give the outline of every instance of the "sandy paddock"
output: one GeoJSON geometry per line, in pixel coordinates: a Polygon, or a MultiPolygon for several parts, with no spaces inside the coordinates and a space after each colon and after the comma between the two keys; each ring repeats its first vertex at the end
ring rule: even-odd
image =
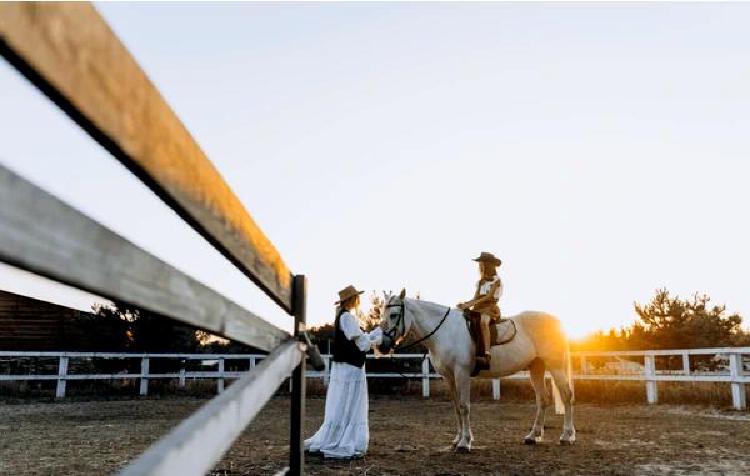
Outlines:
{"type": "MultiPolygon", "coordinates": [[[[547,422],[546,443],[534,447],[519,444],[531,424],[533,404],[481,402],[472,405],[475,440],[475,450],[469,455],[454,454],[447,446],[452,437],[453,417],[450,402],[373,398],[371,402],[371,447],[366,459],[348,462],[327,462],[317,458],[307,460],[307,473],[315,475],[397,475],[546,474],[750,474],[750,413],[711,410],[705,407],[579,404],[576,408],[577,444],[571,448],[556,445],[562,418],[551,414],[547,422]]],[[[107,474],[123,465],[201,404],[204,400],[177,399],[18,404],[0,404],[0,474],[107,474]]],[[[289,400],[280,398],[272,401],[213,471],[217,475],[255,475],[272,474],[283,467],[287,451],[288,416],[289,400]]],[[[305,434],[311,434],[322,421],[323,399],[310,399],[305,434]]]]}

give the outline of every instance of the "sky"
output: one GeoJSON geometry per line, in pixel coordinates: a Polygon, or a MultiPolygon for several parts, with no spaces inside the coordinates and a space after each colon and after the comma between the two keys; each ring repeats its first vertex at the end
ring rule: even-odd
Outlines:
{"type": "MultiPolygon", "coordinates": [[[[309,276],[308,324],[317,325],[332,320],[337,291],[350,283],[364,290],[401,290],[448,306],[472,297],[478,273],[473,258],[485,249],[502,257],[503,314],[539,309],[559,316],[572,337],[634,321],[633,301],[645,302],[660,286],[684,297],[698,291],[750,318],[748,219],[750,160],[750,3],[661,3],[466,3],[190,4],[101,3],[99,9],[295,272],[309,276]]],[[[173,265],[287,330],[292,321],[90,138],[5,63],[0,63],[0,162],[173,265]]],[[[85,309],[100,299],[2,266],[0,288],[85,309]]]]}

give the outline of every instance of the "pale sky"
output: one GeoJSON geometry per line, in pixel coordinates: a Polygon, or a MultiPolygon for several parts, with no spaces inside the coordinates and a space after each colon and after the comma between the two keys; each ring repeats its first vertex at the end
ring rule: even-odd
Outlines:
{"type": "MultiPolygon", "coordinates": [[[[659,286],[684,296],[700,290],[750,318],[748,219],[750,161],[750,4],[544,4],[343,4],[104,4],[98,7],[295,272],[309,278],[308,323],[315,325],[332,320],[336,291],[350,283],[364,289],[419,291],[423,298],[448,305],[471,298],[478,271],[471,259],[485,249],[503,258],[504,314],[536,309],[559,315],[572,335],[633,322],[632,301],[646,301],[659,286]]],[[[113,159],[4,62],[0,66],[0,161],[158,256],[288,330],[291,321],[113,159]]],[[[0,287],[87,309],[92,299],[6,269],[0,269],[0,287]]]]}

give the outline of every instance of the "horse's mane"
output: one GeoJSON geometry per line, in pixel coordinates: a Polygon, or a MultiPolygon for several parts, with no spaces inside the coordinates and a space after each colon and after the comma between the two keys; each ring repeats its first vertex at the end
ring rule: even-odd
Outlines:
{"type": "MultiPolygon", "coordinates": [[[[432,311],[442,310],[444,312],[449,306],[420,299],[412,298],[407,298],[404,300],[418,303],[428,308],[432,311]]],[[[452,310],[454,306],[450,306],[452,310]]]]}

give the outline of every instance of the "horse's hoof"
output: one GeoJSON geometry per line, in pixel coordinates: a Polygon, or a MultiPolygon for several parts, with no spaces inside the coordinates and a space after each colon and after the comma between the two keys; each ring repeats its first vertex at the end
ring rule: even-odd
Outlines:
{"type": "Polygon", "coordinates": [[[570,446],[574,444],[575,440],[559,440],[559,444],[562,446],[570,446]]]}
{"type": "Polygon", "coordinates": [[[455,452],[461,454],[467,454],[471,451],[469,447],[461,446],[456,446],[455,448],[455,452]]]}
{"type": "Polygon", "coordinates": [[[543,435],[533,435],[533,433],[524,437],[524,444],[528,445],[532,445],[543,442],[543,435]]]}

